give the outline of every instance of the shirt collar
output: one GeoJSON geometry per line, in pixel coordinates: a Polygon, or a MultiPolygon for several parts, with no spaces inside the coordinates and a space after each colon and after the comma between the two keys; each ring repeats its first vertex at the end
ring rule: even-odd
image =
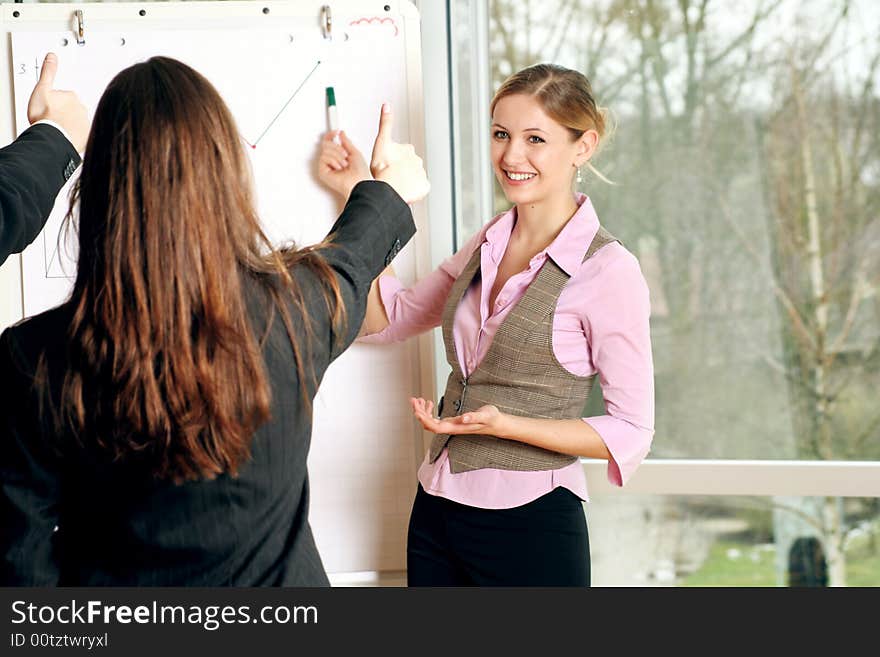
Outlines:
{"type": "Polygon", "coordinates": [[[516,218],[516,206],[498,216],[487,229],[484,236],[484,242],[487,243],[490,249],[489,253],[492,259],[496,264],[499,263],[506,249],[516,218]]]}
{"type": "MultiPolygon", "coordinates": [[[[549,246],[531,259],[533,266],[548,256],[571,277],[577,272],[589,247],[599,228],[599,221],[589,197],[579,192],[575,198],[578,209],[549,246]]],[[[485,241],[489,244],[491,257],[496,263],[500,262],[508,243],[516,218],[516,208],[514,207],[499,216],[485,232],[485,241]]]]}
{"type": "Polygon", "coordinates": [[[599,221],[591,202],[586,195],[578,193],[576,197],[578,209],[546,250],[549,257],[571,277],[579,270],[585,255],[591,243],[599,229],[599,221]]]}

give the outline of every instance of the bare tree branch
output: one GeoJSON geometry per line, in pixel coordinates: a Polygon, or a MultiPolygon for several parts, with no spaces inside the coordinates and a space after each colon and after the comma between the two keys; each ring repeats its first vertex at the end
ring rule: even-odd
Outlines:
{"type": "Polygon", "coordinates": [[[838,334],[828,349],[832,359],[835,353],[838,352],[849,335],[854,325],[858,309],[862,300],[866,288],[865,281],[865,272],[867,268],[867,257],[860,262],[855,274],[845,318],[842,326],[838,334]]]}
{"type": "Polygon", "coordinates": [[[824,66],[818,66],[817,63],[846,17],[849,9],[849,1],[845,0],[842,4],[840,10],[824,36],[816,46],[811,47],[812,55],[800,68],[804,73],[801,83],[804,89],[811,87],[814,81],[827,73],[830,68],[830,63],[844,56],[856,44],[848,44],[839,52],[831,55],[824,66]]]}
{"type": "MultiPolygon", "coordinates": [[[[791,326],[799,339],[811,350],[815,352],[817,348],[817,344],[807,326],[788,293],[781,286],[775,276],[770,275],[771,287],[774,294],[783,306],[791,322],[791,326]]],[[[736,221],[730,215],[730,210],[726,203],[720,203],[721,213],[725,221],[746,251],[758,266],[763,267],[764,263],[753,243],[747,238],[736,221]]]]}
{"type": "MultiPolygon", "coordinates": [[[[880,64],[880,48],[878,48],[868,68],[860,96],[859,111],[856,117],[856,124],[851,145],[850,152],[857,156],[861,150],[861,141],[864,133],[869,103],[872,100],[876,100],[873,91],[875,75],[880,64]]],[[[850,182],[850,186],[854,188],[861,173],[862,167],[853,167],[850,173],[851,178],[850,182]]],[[[880,34],[878,34],[878,40],[880,40],[880,34]]]]}
{"type": "Polygon", "coordinates": [[[672,118],[672,110],[666,86],[666,77],[668,73],[668,66],[662,54],[662,50],[660,46],[661,38],[661,29],[658,16],[652,0],[646,0],[648,17],[647,24],[651,30],[651,38],[647,39],[645,34],[640,29],[639,38],[642,44],[642,49],[648,56],[651,61],[654,76],[659,92],[662,105],[667,118],[672,118]]]}
{"type": "Polygon", "coordinates": [[[821,533],[825,531],[824,524],[821,519],[809,514],[801,509],[781,502],[775,499],[768,499],[760,497],[746,497],[745,499],[752,500],[756,508],[771,509],[779,509],[790,513],[796,516],[821,533]]]}
{"type": "MultiPolygon", "coordinates": [[[[585,50],[585,55],[586,59],[584,68],[586,75],[589,80],[593,81],[597,73],[597,64],[600,60],[600,54],[604,51],[610,31],[610,28],[615,19],[615,14],[613,10],[609,9],[606,13],[604,18],[601,22],[601,30],[598,31],[599,37],[599,42],[593,45],[594,35],[598,32],[590,29],[590,45],[585,50]]],[[[602,95],[604,102],[607,102],[608,97],[605,91],[602,95]]],[[[562,44],[561,42],[556,50],[557,57],[562,44]]],[[[596,11],[598,18],[598,8],[596,11]]],[[[578,5],[580,8],[580,1],[578,5]]]]}
{"type": "Polygon", "coordinates": [[[880,413],[870,421],[865,429],[858,435],[850,441],[848,451],[849,457],[864,457],[864,445],[868,438],[873,436],[880,431],[880,413]]]}
{"type": "Polygon", "coordinates": [[[510,33],[504,22],[501,9],[503,4],[499,2],[492,2],[490,5],[492,12],[491,16],[494,21],[493,31],[501,37],[504,47],[504,54],[502,58],[510,62],[515,71],[517,69],[516,50],[510,33]]]}
{"type": "Polygon", "coordinates": [[[708,70],[714,67],[729,56],[733,52],[745,41],[752,38],[759,24],[768,17],[782,4],[783,0],[777,0],[765,9],[761,9],[761,3],[756,10],[755,14],[749,26],[741,33],[732,40],[719,54],[708,60],[705,64],[705,69],[708,70]]]}
{"type": "Polygon", "coordinates": [[[543,54],[550,50],[551,45],[555,42],[556,46],[553,56],[548,61],[556,61],[562,46],[565,42],[566,37],[571,26],[574,22],[573,17],[576,9],[579,9],[580,2],[576,0],[566,0],[556,9],[555,14],[559,16],[559,20],[548,32],[547,40],[540,48],[538,52],[543,54]]]}

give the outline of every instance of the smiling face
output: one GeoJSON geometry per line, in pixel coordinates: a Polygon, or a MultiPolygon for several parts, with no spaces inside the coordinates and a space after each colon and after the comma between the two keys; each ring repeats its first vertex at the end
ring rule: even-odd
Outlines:
{"type": "Polygon", "coordinates": [[[534,204],[556,200],[572,193],[572,180],[577,167],[586,162],[592,154],[598,141],[598,132],[588,129],[579,139],[574,139],[570,131],[545,113],[539,102],[531,95],[515,94],[502,97],[495,105],[492,120],[491,157],[495,174],[508,200],[516,204],[534,204]]]}

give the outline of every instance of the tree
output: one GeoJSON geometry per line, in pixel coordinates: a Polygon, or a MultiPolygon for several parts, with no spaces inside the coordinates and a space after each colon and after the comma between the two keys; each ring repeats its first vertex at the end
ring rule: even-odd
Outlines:
{"type": "MultiPolygon", "coordinates": [[[[515,70],[539,61],[554,61],[587,72],[601,102],[614,108],[621,126],[599,167],[619,184],[612,189],[590,184],[591,198],[612,231],[634,250],[654,242],[662,276],[649,281],[653,297],[664,297],[667,315],[652,318],[657,378],[657,455],[741,458],[863,459],[880,457],[880,420],[874,400],[878,383],[880,293],[880,103],[876,87],[880,47],[875,10],[867,0],[752,0],[743,13],[718,0],[630,0],[533,2],[494,0],[490,3],[493,86],[515,70]]],[[[843,545],[846,530],[841,503],[829,498],[816,510],[800,507],[790,510],[814,524],[825,545],[831,585],[845,584],[843,545]]]]}

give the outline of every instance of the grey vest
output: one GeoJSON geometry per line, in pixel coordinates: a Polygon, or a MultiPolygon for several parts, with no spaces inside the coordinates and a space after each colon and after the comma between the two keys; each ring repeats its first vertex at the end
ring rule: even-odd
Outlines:
{"type": "MultiPolygon", "coordinates": [[[[551,258],[547,259],[535,279],[501,324],[482,362],[466,379],[462,373],[453,340],[453,323],[456,310],[465,292],[479,271],[481,250],[479,246],[450,290],[442,316],[442,327],[447,359],[451,369],[440,410],[440,418],[456,416],[488,404],[495,405],[502,412],[519,416],[553,419],[580,418],[596,374],[586,377],[574,375],[561,366],[554,355],[552,343],[553,319],[558,298],[570,278],[551,258]]],[[[576,461],[577,457],[518,442],[487,435],[462,435],[436,434],[432,440],[429,455],[430,462],[436,462],[444,447],[448,447],[451,472],[456,473],[485,468],[526,471],[558,469],[576,461]]],[[[584,262],[601,248],[616,239],[601,227],[584,255],[584,262]]]]}

